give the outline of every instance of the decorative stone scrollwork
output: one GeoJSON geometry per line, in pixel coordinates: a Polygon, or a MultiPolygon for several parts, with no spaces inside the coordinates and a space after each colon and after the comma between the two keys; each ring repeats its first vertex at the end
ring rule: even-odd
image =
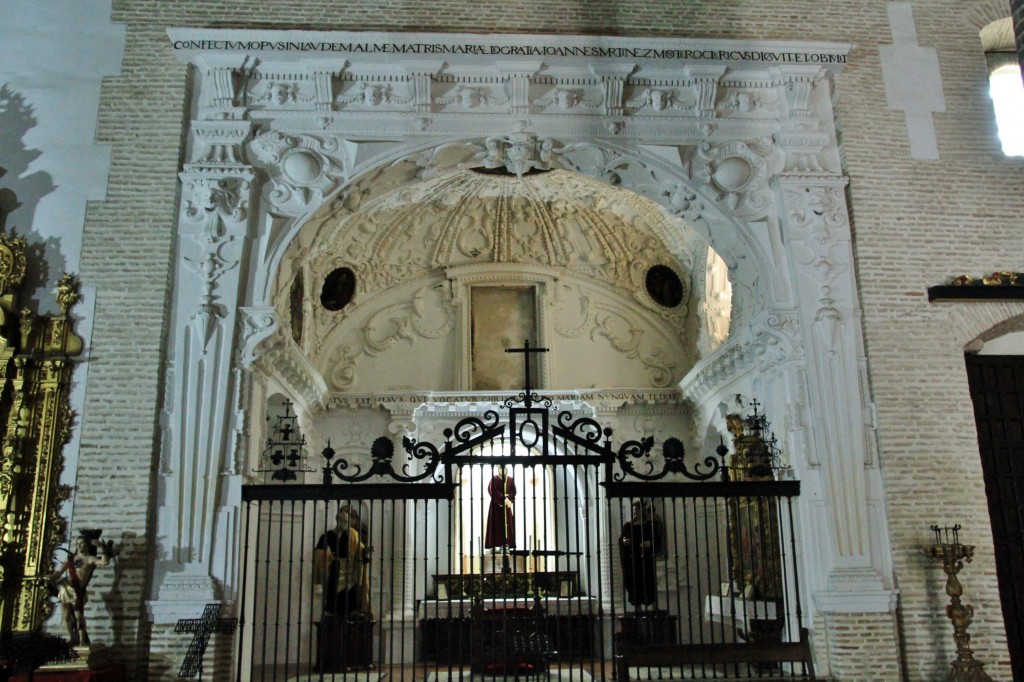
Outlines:
{"type": "Polygon", "coordinates": [[[417,338],[438,339],[448,336],[454,328],[455,319],[450,290],[428,285],[418,289],[409,301],[388,306],[372,314],[362,328],[359,340],[349,343],[340,343],[334,347],[329,362],[330,369],[326,374],[330,387],[335,390],[344,390],[351,387],[357,380],[356,365],[360,357],[375,357],[393,348],[401,339],[413,344],[417,338]]]}
{"type": "Polygon", "coordinates": [[[249,183],[248,179],[238,178],[196,177],[185,180],[185,190],[183,200],[183,210],[185,219],[193,223],[202,223],[201,239],[205,242],[213,245],[225,238],[227,231],[226,223],[242,223],[247,217],[249,183]]]}
{"type": "Polygon", "coordinates": [[[682,182],[672,180],[665,183],[661,192],[662,197],[667,197],[668,210],[673,214],[681,216],[691,223],[700,221],[707,208],[702,199],[692,187],[682,182]]]}
{"type": "Polygon", "coordinates": [[[787,185],[785,189],[785,199],[791,224],[799,232],[793,237],[799,239],[810,239],[820,244],[840,239],[848,239],[849,230],[845,199],[841,186],[827,185],[787,185]]]}
{"type": "Polygon", "coordinates": [[[237,364],[242,368],[248,367],[256,360],[256,349],[262,342],[273,334],[280,325],[276,310],[272,307],[265,306],[239,308],[242,314],[240,318],[241,331],[237,351],[237,364]]]}
{"type": "Polygon", "coordinates": [[[271,181],[265,189],[265,195],[271,205],[282,212],[292,214],[299,213],[320,200],[340,183],[344,181],[346,176],[343,162],[336,155],[340,147],[336,139],[325,142],[310,136],[290,136],[275,130],[267,130],[258,134],[250,144],[250,151],[254,165],[267,171],[271,181]]]}
{"type": "Polygon", "coordinates": [[[738,215],[746,217],[759,217],[772,207],[772,198],[768,186],[768,164],[765,158],[754,149],[759,148],[770,154],[770,149],[759,143],[731,142],[722,145],[702,144],[691,162],[691,173],[693,177],[716,193],[717,197],[738,215]]]}

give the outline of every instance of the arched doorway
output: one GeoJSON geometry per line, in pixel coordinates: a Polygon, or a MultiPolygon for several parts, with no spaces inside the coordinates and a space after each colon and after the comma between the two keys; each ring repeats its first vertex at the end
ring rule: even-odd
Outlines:
{"type": "MultiPolygon", "coordinates": [[[[607,366],[643,368],[643,386],[679,386],[668,401],[692,406],[683,427],[701,434],[714,419],[714,407],[736,392],[761,396],[780,412],[791,410],[788,451],[799,470],[829,492],[807,518],[812,537],[830,538],[830,552],[816,552],[809,591],[835,596],[818,599],[820,613],[892,610],[885,555],[872,552],[886,524],[865,501],[881,484],[865,433],[861,340],[848,217],[828,87],[850,46],[819,44],[750,50],[724,42],[720,51],[695,50],[687,41],[658,41],[645,51],[618,39],[540,37],[549,74],[509,58],[522,36],[458,36],[463,45],[495,45],[486,59],[478,49],[447,52],[444,64],[414,59],[396,72],[384,51],[368,49],[354,70],[335,55],[312,65],[290,39],[260,56],[258,68],[242,53],[210,55],[205,31],[174,31],[175,50],[196,65],[195,112],[184,175],[168,389],[165,409],[157,570],[154,603],[202,603],[233,591],[239,571],[230,554],[214,548],[239,546],[238,491],[246,476],[246,457],[261,436],[249,417],[266,395],[261,376],[273,376],[305,418],[341,404],[379,411],[383,399],[394,408],[365,422],[399,441],[413,424],[413,411],[431,398],[398,388],[405,397],[360,394],[344,386],[372,367],[401,381],[403,367],[379,360],[411,337],[444,346],[446,338],[469,339],[472,322],[477,288],[534,290],[535,325],[568,339],[583,325],[588,341],[632,362],[607,366]],[[607,309],[625,308],[621,291],[598,302],[588,281],[565,282],[557,267],[506,261],[488,265],[485,277],[471,261],[424,287],[403,279],[406,310],[365,309],[359,349],[328,333],[320,336],[299,300],[323,302],[327,275],[349,269],[358,287],[347,304],[346,286],[333,287],[326,299],[342,318],[353,313],[367,261],[335,264],[313,281],[305,271],[325,230],[395,199],[395,206],[431,206],[445,193],[421,194],[441,182],[461,181],[470,167],[504,171],[525,187],[543,170],[601,181],[604,191],[583,193],[595,206],[621,190],[649,201],[632,219],[665,218],[652,228],[656,242],[678,263],[651,263],[627,306],[634,319],[607,309]],[[675,301],[675,283],[658,264],[677,276],[704,268],[709,251],[685,255],[684,225],[723,259],[733,303],[727,340],[706,318],[721,311],[695,306],[674,326],[662,303],[675,301]],[[681,330],[691,343],[718,334],[718,345],[667,367],[664,354],[637,342],[636,331],[681,330]],[[422,311],[442,309],[456,303],[454,317],[423,317],[422,311]],[[544,323],[557,304],[567,313],[544,323]],[[309,359],[327,347],[339,354],[309,359]]],[[[473,350],[454,344],[418,370],[462,391],[471,385],[473,350]]],[[[641,408],[649,391],[603,395],[598,409],[641,408]]],[[[444,240],[414,248],[397,239],[413,257],[435,253],[444,240]]],[[[627,276],[630,250],[609,242],[627,276]]],[[[678,279],[703,296],[710,278],[678,279]]],[[[541,229],[537,241],[548,254],[558,241],[541,229]]],[[[401,45],[425,45],[423,35],[394,36],[401,45]]],[[[646,415],[627,413],[633,431],[642,432],[646,415]]],[[[461,245],[484,254],[480,234],[461,245]]],[[[538,375],[553,382],[560,367],[546,367],[538,375]]],[[[324,440],[316,418],[309,438],[324,440]]],[[[391,291],[382,276],[375,291],[391,291]]],[[[573,377],[576,392],[588,385],[573,377]]]]}

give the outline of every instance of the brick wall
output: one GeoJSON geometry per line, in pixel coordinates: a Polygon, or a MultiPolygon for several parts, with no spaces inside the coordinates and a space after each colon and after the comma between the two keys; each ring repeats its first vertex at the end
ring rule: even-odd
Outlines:
{"type": "Polygon", "coordinates": [[[824,630],[827,641],[829,667],[834,680],[871,680],[881,682],[900,682],[900,664],[898,652],[890,646],[896,635],[896,625],[894,615],[889,613],[831,613],[824,620],[824,630]]]}
{"type": "MultiPolygon", "coordinates": [[[[978,546],[978,558],[964,572],[965,600],[977,607],[974,647],[995,680],[1010,680],[973,422],[962,355],[964,345],[989,327],[1024,311],[1022,304],[928,304],[925,289],[961,273],[980,274],[1001,269],[1020,270],[1022,160],[1001,157],[986,89],[986,70],[975,28],[966,20],[964,0],[924,0],[913,3],[920,44],[938,49],[947,110],[934,116],[940,161],[911,161],[903,113],[887,109],[877,46],[891,42],[885,4],[854,0],[762,0],[756,3],[544,0],[441,0],[433,3],[216,0],[205,1],[123,0],[114,3],[113,19],[128,25],[123,72],[103,86],[98,141],[113,147],[108,200],[90,205],[86,220],[81,275],[84,282],[97,288],[97,310],[82,436],[76,524],[101,526],[128,544],[117,570],[96,575],[97,600],[114,618],[95,619],[96,640],[114,642],[119,656],[142,669],[177,670],[163,653],[145,662],[150,636],[135,625],[144,608],[158,443],[157,427],[176,214],[176,191],[188,82],[186,69],[173,58],[164,30],[173,26],[496,32],[554,32],[748,39],[817,39],[857,44],[850,63],[838,80],[837,104],[847,167],[872,390],[877,407],[905,652],[907,679],[928,679],[943,671],[953,645],[941,614],[942,597],[935,566],[928,566],[921,551],[930,523],[963,523],[962,536],[978,546]]],[[[837,679],[860,679],[858,641],[893,627],[882,619],[852,615],[828,621],[826,632],[848,655],[829,650],[837,679]]],[[[153,650],[180,650],[165,632],[153,636],[153,650]]],[[[871,651],[871,660],[895,661],[895,652],[871,651]]]]}

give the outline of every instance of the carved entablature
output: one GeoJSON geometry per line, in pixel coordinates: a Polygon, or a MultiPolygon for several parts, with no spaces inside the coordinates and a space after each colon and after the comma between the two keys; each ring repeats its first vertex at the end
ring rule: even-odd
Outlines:
{"type": "Polygon", "coordinates": [[[176,51],[199,66],[202,81],[199,120],[288,119],[297,127],[382,131],[381,113],[389,113],[388,129],[427,134],[481,128],[465,114],[503,114],[525,122],[538,135],[574,127],[567,116],[601,120],[604,130],[613,135],[664,135],[666,120],[687,122],[676,134],[733,139],[741,128],[743,138],[769,136],[783,130],[828,130],[819,123],[830,118],[830,107],[818,95],[824,81],[844,64],[850,45],[818,44],[753,47],[736,41],[700,41],[570,36],[505,36],[481,35],[318,33],[305,40],[285,39],[274,31],[170,30],[176,51]],[[215,55],[202,45],[228,45],[215,55]],[[720,124],[710,128],[701,124],[712,121],[720,124]]]}
{"type": "Polygon", "coordinates": [[[214,55],[206,53],[198,57],[195,62],[202,79],[202,93],[198,101],[198,119],[203,120],[242,120],[245,116],[246,110],[245,101],[246,81],[249,74],[245,67],[247,60],[245,56],[220,54],[214,55]]]}

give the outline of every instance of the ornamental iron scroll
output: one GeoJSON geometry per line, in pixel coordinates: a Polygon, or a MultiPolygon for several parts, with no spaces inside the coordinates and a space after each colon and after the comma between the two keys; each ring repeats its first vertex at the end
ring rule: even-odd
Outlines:
{"type": "MultiPolygon", "coordinates": [[[[394,443],[387,437],[378,437],[371,447],[371,463],[369,468],[342,458],[331,463],[336,454],[328,442],[321,454],[325,459],[324,482],[330,484],[334,476],[342,482],[356,483],[365,481],[375,476],[392,479],[401,482],[415,482],[433,478],[437,483],[442,481],[437,477],[439,464],[449,465],[453,459],[501,436],[505,429],[497,412],[489,410],[481,417],[469,417],[458,422],[455,427],[443,430],[445,441],[441,449],[429,442],[421,442],[407,436],[403,437],[402,444],[406,453],[405,462],[396,465],[394,443]],[[420,462],[422,466],[414,467],[414,462],[420,462]]],[[[450,480],[450,472],[446,471],[444,478],[450,480]]]]}
{"type": "Polygon", "coordinates": [[[552,421],[553,400],[534,393],[530,384],[529,354],[547,351],[543,348],[531,348],[526,341],[524,348],[506,350],[524,354],[526,386],[523,392],[502,402],[504,418],[495,410],[488,410],[481,416],[468,417],[443,431],[444,443],[437,445],[406,436],[401,440],[406,460],[399,465],[395,459],[395,446],[389,438],[381,437],[375,440],[371,448],[370,466],[366,466],[341,458],[332,462],[336,454],[329,442],[322,453],[326,461],[323,483],[330,484],[335,478],[344,483],[360,483],[375,477],[408,483],[426,480],[450,485],[454,483],[453,467],[477,464],[530,465],[576,465],[597,464],[605,467],[605,480],[619,482],[628,480],[655,481],[671,475],[697,481],[710,480],[720,472],[721,464],[712,456],[707,456],[692,469],[686,464],[684,444],[677,437],[665,440],[660,459],[653,456],[654,438],[650,436],[624,442],[616,449],[612,444],[613,430],[588,417],[576,418],[571,411],[561,410],[552,421]],[[508,454],[494,455],[483,452],[485,445],[500,440],[508,454]],[[517,454],[520,448],[525,448],[527,454],[517,454]]]}

